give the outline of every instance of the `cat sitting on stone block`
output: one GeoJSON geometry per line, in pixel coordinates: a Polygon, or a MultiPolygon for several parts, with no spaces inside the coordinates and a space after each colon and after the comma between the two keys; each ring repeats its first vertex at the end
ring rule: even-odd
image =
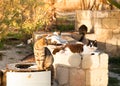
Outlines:
{"type": "MultiPolygon", "coordinates": [[[[75,44],[66,44],[60,47],[55,48],[52,53],[53,53],[54,56],[57,52],[61,52],[64,53],[70,51],[70,53],[80,53],[80,55],[86,54],[90,54],[95,51],[97,50],[97,41],[95,40],[88,40],[87,44],[84,44],[80,42],[78,42],[75,44]]],[[[69,54],[69,53],[68,52],[68,54],[69,54]]]]}

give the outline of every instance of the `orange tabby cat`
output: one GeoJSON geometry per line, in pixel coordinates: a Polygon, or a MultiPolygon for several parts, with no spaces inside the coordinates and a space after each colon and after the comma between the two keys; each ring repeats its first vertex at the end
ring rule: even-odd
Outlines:
{"type": "Polygon", "coordinates": [[[41,38],[37,41],[35,42],[34,46],[34,50],[35,60],[39,71],[40,70],[46,70],[46,69],[51,67],[53,63],[53,57],[50,51],[46,46],[47,46],[47,40],[43,37],[41,38]]]}
{"type": "Polygon", "coordinates": [[[54,76],[54,70],[53,65],[52,65],[54,60],[52,55],[50,51],[47,47],[47,39],[46,41],[45,37],[43,37],[41,38],[35,42],[34,47],[34,53],[36,64],[37,64],[38,70],[47,70],[45,69],[50,70],[51,70],[51,84],[53,84],[54,76]]]}

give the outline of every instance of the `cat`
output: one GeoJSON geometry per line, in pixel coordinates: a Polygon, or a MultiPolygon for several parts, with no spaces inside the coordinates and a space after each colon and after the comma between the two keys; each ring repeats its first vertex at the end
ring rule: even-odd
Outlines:
{"type": "Polygon", "coordinates": [[[45,37],[40,38],[38,41],[35,42],[34,47],[34,54],[36,63],[39,70],[44,70],[52,66],[53,62],[53,57],[50,51],[46,46],[47,46],[47,39],[46,41],[45,37]]]}
{"type": "MultiPolygon", "coordinates": [[[[78,41],[83,43],[83,44],[91,49],[93,48],[97,48],[97,41],[96,40],[92,40],[88,39],[85,37],[87,33],[88,28],[87,27],[87,26],[83,24],[83,26],[82,24],[79,28],[79,35],[81,35],[81,37],[78,41]]],[[[84,50],[85,50],[85,49],[84,48],[84,50]]]]}
{"type": "Polygon", "coordinates": [[[51,84],[53,84],[54,80],[54,69],[53,65],[54,59],[52,54],[48,48],[47,49],[48,41],[45,37],[47,36],[42,36],[44,37],[40,37],[39,40],[38,38],[34,44],[34,52],[27,56],[20,61],[25,62],[29,62],[27,63],[32,62],[36,62],[37,65],[37,69],[40,70],[50,70],[51,72],[51,84]]]}
{"type": "Polygon", "coordinates": [[[2,86],[3,82],[3,72],[4,71],[0,70],[0,86],[2,86]]]}
{"type": "Polygon", "coordinates": [[[53,63],[54,61],[53,56],[50,51],[47,47],[48,43],[45,37],[43,37],[41,38],[35,42],[34,47],[34,51],[35,61],[37,65],[39,71],[40,70],[51,70],[51,84],[53,84],[54,76],[54,70],[53,63]]]}
{"type": "Polygon", "coordinates": [[[83,52],[83,44],[68,44],[64,45],[60,47],[55,48],[52,53],[54,54],[52,55],[54,55],[61,50],[65,51],[68,50],[67,48],[69,48],[69,50],[73,53],[79,53],[83,52]]]}
{"type": "Polygon", "coordinates": [[[87,35],[87,30],[88,30],[87,26],[83,24],[84,25],[81,25],[78,29],[78,33],[72,33],[71,36],[73,38],[76,40],[84,43],[86,41],[85,38],[86,33],[87,35]]]}
{"type": "Polygon", "coordinates": [[[87,30],[88,30],[87,26],[83,24],[83,26],[82,24],[79,28],[79,35],[82,37],[78,40],[82,42],[84,40],[86,33],[87,35],[87,30]]]}
{"type": "Polygon", "coordinates": [[[49,44],[54,44],[52,45],[56,44],[60,44],[69,43],[67,41],[61,38],[61,32],[53,32],[53,34],[51,35],[46,36],[46,40],[47,39],[49,44]]]}
{"type": "Polygon", "coordinates": [[[72,44],[67,44],[60,47],[55,48],[52,53],[54,55],[58,52],[60,52],[62,50],[63,53],[67,51],[68,51],[68,47],[69,49],[72,53],[80,53],[81,55],[86,54],[90,54],[95,51],[97,50],[97,41],[95,40],[88,40],[87,44],[80,43],[72,44]]]}
{"type": "Polygon", "coordinates": [[[25,62],[30,63],[31,63],[35,62],[35,59],[33,51],[32,53],[26,56],[22,59],[21,58],[21,62],[27,63],[25,62]]]}
{"type": "Polygon", "coordinates": [[[85,45],[84,43],[83,50],[85,50],[81,53],[84,55],[85,54],[91,54],[91,55],[95,52],[97,51],[97,42],[98,41],[94,40],[87,39],[87,43],[85,45]]]}
{"type": "Polygon", "coordinates": [[[61,32],[60,31],[56,31],[52,33],[54,34],[52,35],[60,36],[61,34],[61,32]]]}
{"type": "Polygon", "coordinates": [[[97,47],[97,40],[92,40],[88,39],[87,46],[93,47],[97,47]]]}

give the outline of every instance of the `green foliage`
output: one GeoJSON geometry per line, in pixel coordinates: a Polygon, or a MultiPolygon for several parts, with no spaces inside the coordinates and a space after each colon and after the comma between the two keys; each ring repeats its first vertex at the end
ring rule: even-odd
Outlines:
{"type": "Polygon", "coordinates": [[[109,77],[109,82],[108,86],[118,86],[119,82],[119,80],[115,78],[109,77]]]}
{"type": "Polygon", "coordinates": [[[109,60],[109,64],[115,64],[120,65],[120,57],[111,57],[109,60]]]}
{"type": "Polygon", "coordinates": [[[119,3],[115,0],[108,0],[108,2],[120,9],[120,3],[119,3]]]}
{"type": "Polygon", "coordinates": [[[111,68],[110,71],[115,73],[120,74],[120,68],[111,68]]]}
{"type": "Polygon", "coordinates": [[[4,49],[4,45],[3,42],[0,42],[0,50],[4,49]]]}
{"type": "Polygon", "coordinates": [[[8,32],[7,37],[11,37],[17,39],[21,39],[21,35],[18,33],[9,33],[8,32]]]}
{"type": "Polygon", "coordinates": [[[44,27],[47,22],[49,22],[50,14],[48,13],[49,5],[44,3],[44,0],[1,0],[0,9],[1,10],[0,13],[0,31],[2,34],[1,38],[3,37],[5,38],[7,34],[12,33],[10,32],[15,32],[15,31],[19,32],[20,35],[24,37],[29,36],[35,31],[39,30],[44,27]]]}
{"type": "Polygon", "coordinates": [[[109,71],[111,71],[115,73],[120,74],[120,58],[118,57],[114,58],[116,57],[113,57],[109,59],[109,64],[110,66],[109,71]]]}
{"type": "Polygon", "coordinates": [[[57,30],[58,30],[62,32],[69,31],[73,31],[74,29],[74,25],[70,24],[71,25],[57,25],[57,30]]]}

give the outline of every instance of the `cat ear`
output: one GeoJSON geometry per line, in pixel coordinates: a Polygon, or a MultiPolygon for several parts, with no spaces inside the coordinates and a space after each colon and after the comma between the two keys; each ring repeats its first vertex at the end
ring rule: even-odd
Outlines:
{"type": "Polygon", "coordinates": [[[97,40],[94,41],[97,43],[97,40]]]}
{"type": "Polygon", "coordinates": [[[94,44],[97,44],[97,40],[94,40],[94,44]]]}
{"type": "Polygon", "coordinates": [[[88,38],[87,40],[87,46],[91,45],[90,44],[90,40],[88,38]]]}
{"type": "Polygon", "coordinates": [[[97,48],[97,40],[95,40],[95,45],[97,48]]]}

